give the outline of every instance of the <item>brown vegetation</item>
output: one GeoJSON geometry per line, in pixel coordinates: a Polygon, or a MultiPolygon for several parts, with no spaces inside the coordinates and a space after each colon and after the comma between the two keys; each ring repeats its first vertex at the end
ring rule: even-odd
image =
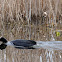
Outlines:
{"type": "MultiPolygon", "coordinates": [[[[38,41],[36,40],[41,40],[45,41],[53,39],[52,38],[52,34],[55,39],[56,40],[62,40],[61,37],[62,39],[62,34],[61,35],[57,37],[55,33],[59,28],[59,30],[61,34],[62,32],[60,30],[62,30],[62,0],[0,0],[0,36],[3,36],[9,40],[7,41],[10,41],[16,39],[30,39],[34,40],[38,41]]],[[[49,59],[50,62],[52,62],[50,61],[57,62],[61,62],[62,57],[60,59],[60,57],[62,54],[57,51],[49,51],[41,49],[31,50],[19,50],[11,47],[7,47],[7,49],[6,50],[0,51],[0,62],[6,62],[4,61],[9,62],[42,62],[40,61],[45,62],[47,62],[48,60],[49,57],[49,59]],[[50,56],[48,56],[49,54],[52,55],[52,59],[50,56]],[[46,57],[47,57],[48,57],[47,59],[46,57]]]]}

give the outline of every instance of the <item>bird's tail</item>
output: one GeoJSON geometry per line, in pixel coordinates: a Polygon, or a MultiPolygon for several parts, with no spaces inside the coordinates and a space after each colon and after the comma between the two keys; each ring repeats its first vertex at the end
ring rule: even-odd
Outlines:
{"type": "Polygon", "coordinates": [[[1,41],[2,43],[0,46],[1,51],[2,50],[6,48],[8,46],[4,43],[7,43],[7,40],[3,37],[1,37],[0,39],[0,43],[1,41]]]}

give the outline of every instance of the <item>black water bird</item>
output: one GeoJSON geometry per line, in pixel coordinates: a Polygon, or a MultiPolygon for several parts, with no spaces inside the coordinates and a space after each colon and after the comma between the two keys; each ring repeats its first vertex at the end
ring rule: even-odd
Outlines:
{"type": "Polygon", "coordinates": [[[9,41],[8,41],[3,37],[1,37],[0,39],[0,43],[1,41],[2,43],[0,46],[1,51],[2,50],[6,48],[8,46],[12,46],[19,49],[36,49],[32,46],[36,45],[36,42],[32,40],[26,40],[20,39],[9,41]]]}

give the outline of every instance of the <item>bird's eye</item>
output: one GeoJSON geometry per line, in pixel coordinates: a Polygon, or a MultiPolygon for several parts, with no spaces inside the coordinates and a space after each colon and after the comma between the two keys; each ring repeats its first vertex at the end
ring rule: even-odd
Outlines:
{"type": "Polygon", "coordinates": [[[0,46],[2,43],[2,41],[0,41],[0,46]]]}

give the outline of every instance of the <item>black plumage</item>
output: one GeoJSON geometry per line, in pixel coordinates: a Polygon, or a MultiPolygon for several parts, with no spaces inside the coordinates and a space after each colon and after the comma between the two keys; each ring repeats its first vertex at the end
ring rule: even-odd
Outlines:
{"type": "Polygon", "coordinates": [[[36,42],[32,40],[27,40],[17,39],[19,40],[14,40],[10,42],[16,47],[14,48],[25,49],[35,49],[31,46],[36,45],[36,42]]]}
{"type": "Polygon", "coordinates": [[[1,50],[5,49],[7,46],[8,45],[2,44],[1,43],[0,48],[1,50]]]}
{"type": "Polygon", "coordinates": [[[36,45],[36,42],[32,40],[27,40],[19,39],[11,41],[8,42],[4,37],[1,37],[0,40],[2,43],[0,46],[1,51],[2,50],[6,48],[8,46],[14,46],[15,48],[22,49],[36,49],[32,46],[36,45]]]}

